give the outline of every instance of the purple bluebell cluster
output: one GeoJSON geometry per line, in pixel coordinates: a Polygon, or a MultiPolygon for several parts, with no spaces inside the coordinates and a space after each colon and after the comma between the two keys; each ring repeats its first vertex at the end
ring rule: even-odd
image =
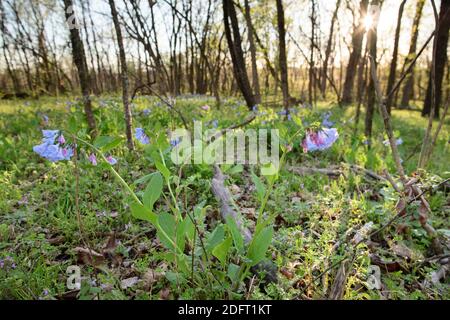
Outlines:
{"type": "Polygon", "coordinates": [[[146,110],[142,110],[144,111],[142,112],[144,116],[149,116],[151,114],[151,110],[149,109],[144,109],[146,110]]]}
{"type": "Polygon", "coordinates": [[[312,131],[308,132],[302,144],[303,149],[305,153],[318,150],[320,151],[325,150],[331,147],[335,143],[339,136],[336,128],[324,128],[317,132],[312,131]]]}
{"type": "Polygon", "coordinates": [[[150,144],[150,140],[148,136],[145,133],[143,128],[136,128],[135,131],[135,137],[138,141],[144,145],[150,144]]]}
{"type": "Polygon", "coordinates": [[[33,151],[38,154],[42,157],[52,162],[67,160],[71,159],[74,153],[74,149],[67,145],[64,137],[59,130],[42,130],[43,137],[42,144],[33,147],[33,151]]]}

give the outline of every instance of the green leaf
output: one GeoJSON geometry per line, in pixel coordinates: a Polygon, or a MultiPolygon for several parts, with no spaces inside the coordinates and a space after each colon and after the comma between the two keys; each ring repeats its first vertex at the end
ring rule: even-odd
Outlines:
{"type": "Polygon", "coordinates": [[[251,174],[253,182],[255,185],[259,201],[262,202],[264,199],[266,191],[266,189],[264,185],[258,176],[253,172],[251,174]]]}
{"type": "Polygon", "coordinates": [[[242,235],[235,221],[232,217],[228,216],[226,220],[227,225],[232,235],[235,246],[240,254],[241,253],[242,253],[244,249],[244,240],[242,235]]]}
{"type": "Polygon", "coordinates": [[[163,187],[163,179],[160,173],[159,172],[155,172],[150,179],[150,180],[145,190],[143,198],[143,202],[146,207],[152,210],[155,202],[159,199],[162,193],[163,187]]]}
{"type": "Polygon", "coordinates": [[[271,243],[273,234],[273,228],[274,227],[270,226],[265,228],[258,234],[254,237],[249,247],[247,256],[251,261],[251,265],[253,266],[257,264],[264,259],[267,251],[271,243]]]}
{"type": "Polygon", "coordinates": [[[211,252],[221,241],[223,241],[225,233],[223,225],[218,225],[210,235],[208,239],[205,248],[206,246],[207,251],[211,252]]]}
{"type": "Polygon", "coordinates": [[[155,163],[156,168],[160,171],[166,180],[169,181],[170,176],[170,172],[169,170],[161,161],[157,160],[155,163]]]}
{"type": "Polygon", "coordinates": [[[234,282],[238,280],[239,272],[240,268],[238,265],[231,263],[228,265],[228,269],[227,274],[231,281],[234,282]]]}
{"type": "Polygon", "coordinates": [[[158,216],[149,209],[141,204],[135,202],[130,205],[132,216],[138,219],[143,220],[150,222],[154,225],[156,226],[157,224],[158,216]]]}
{"type": "Polygon", "coordinates": [[[149,181],[154,174],[155,173],[151,173],[151,174],[146,175],[138,179],[133,182],[133,185],[136,185],[146,183],[149,181]]]}
{"type": "Polygon", "coordinates": [[[168,213],[163,213],[158,216],[158,226],[159,224],[158,232],[158,236],[160,240],[168,249],[173,250],[179,252],[183,252],[185,245],[185,220],[181,221],[177,224],[175,220],[174,216],[168,213]]]}
{"type": "Polygon", "coordinates": [[[226,262],[227,255],[232,244],[232,239],[233,238],[229,237],[222,242],[213,249],[212,254],[223,264],[227,263],[226,262]]]}
{"type": "Polygon", "coordinates": [[[100,136],[95,140],[94,145],[97,148],[104,152],[107,152],[115,148],[121,144],[122,140],[122,138],[118,138],[106,136],[100,136]]]}

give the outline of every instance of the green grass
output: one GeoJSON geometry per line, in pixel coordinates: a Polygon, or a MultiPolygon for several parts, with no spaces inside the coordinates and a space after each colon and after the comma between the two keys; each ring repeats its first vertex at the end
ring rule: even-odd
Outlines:
{"type": "MultiPolygon", "coordinates": [[[[347,253],[342,246],[333,251],[333,244],[352,228],[358,229],[370,220],[378,227],[395,215],[395,206],[398,198],[390,185],[347,172],[345,177],[334,179],[321,175],[298,176],[283,169],[268,202],[265,213],[276,215],[275,234],[267,256],[277,264],[279,282],[262,289],[255,285],[248,294],[248,280],[232,293],[219,287],[208,287],[208,273],[198,273],[195,284],[174,281],[172,264],[167,261],[166,250],[156,239],[154,229],[147,223],[132,218],[129,209],[130,197],[104,166],[93,167],[86,161],[87,153],[81,152],[79,162],[79,205],[85,237],[91,249],[101,253],[113,232],[120,243],[103,268],[94,268],[80,262],[74,249],[84,245],[77,220],[75,169],[74,161],[54,164],[45,161],[32,152],[32,147],[41,141],[42,115],[49,116],[49,129],[67,129],[76,123],[80,132],[85,132],[86,126],[80,105],[72,98],[44,98],[26,103],[22,101],[0,101],[0,259],[14,259],[14,269],[9,261],[0,271],[0,299],[50,299],[67,297],[66,270],[69,265],[79,265],[82,269],[83,283],[78,299],[91,299],[228,298],[281,299],[326,297],[336,275],[335,268],[314,284],[310,282],[347,253]],[[121,280],[137,277],[141,281],[129,288],[122,288],[121,280]]],[[[449,280],[428,290],[419,286],[438,265],[405,262],[408,272],[382,273],[383,290],[368,290],[366,286],[369,254],[374,252],[389,260],[402,260],[390,250],[393,244],[402,244],[426,258],[429,254],[430,241],[416,221],[406,221],[408,233],[398,234],[394,225],[382,234],[384,240],[379,248],[358,247],[344,293],[344,299],[450,299],[449,280]]],[[[340,134],[339,140],[331,149],[321,153],[303,154],[300,140],[295,142],[293,152],[287,157],[290,164],[302,166],[329,167],[346,163],[357,164],[379,173],[386,167],[395,178],[395,170],[389,148],[382,143],[385,138],[382,121],[377,115],[374,126],[373,146],[369,151],[364,143],[362,120],[356,134],[354,128],[354,108],[342,109],[322,103],[315,112],[303,109],[297,115],[311,123],[320,119],[320,112],[331,110],[340,134]]],[[[205,202],[208,227],[204,232],[205,239],[219,222],[219,207],[210,189],[212,170],[209,166],[188,166],[184,171],[178,203],[187,212],[200,203],[205,202]]],[[[405,141],[399,148],[408,175],[414,175],[427,120],[416,111],[394,110],[393,123],[396,135],[405,141]]],[[[214,100],[203,97],[185,97],[177,99],[177,106],[189,120],[219,121],[219,127],[224,128],[241,121],[249,114],[242,102],[232,98],[227,100],[219,110],[213,107],[210,113],[201,112],[200,107],[206,103],[214,106],[214,100]]],[[[161,132],[180,127],[181,123],[156,99],[143,97],[134,102],[134,124],[152,132],[159,124],[161,132]],[[142,115],[143,109],[152,109],[150,116],[142,115]]],[[[425,171],[420,173],[421,184],[426,188],[450,176],[449,139],[450,127],[447,120],[425,171]]],[[[95,113],[101,135],[125,137],[120,97],[103,97],[95,100],[95,113]]],[[[120,160],[116,169],[129,184],[157,169],[140,145],[135,153],[129,154],[124,144],[112,152],[120,160]]],[[[236,202],[243,212],[257,212],[258,202],[252,181],[247,172],[229,173],[229,184],[238,186],[236,202]]],[[[436,229],[449,230],[449,192],[437,191],[428,196],[432,211],[430,221],[436,229]]],[[[279,109],[260,108],[263,113],[250,127],[274,127],[280,124],[279,109]]],[[[154,211],[161,213],[169,210],[162,200],[154,211]]],[[[290,132],[298,127],[293,121],[283,125],[290,132]]],[[[214,261],[212,267],[220,274],[221,267],[214,261]]],[[[250,227],[254,226],[255,218],[248,214],[250,227]]],[[[137,184],[136,191],[142,191],[144,186],[137,184]]],[[[178,168],[171,166],[171,172],[177,173],[178,168]]]]}

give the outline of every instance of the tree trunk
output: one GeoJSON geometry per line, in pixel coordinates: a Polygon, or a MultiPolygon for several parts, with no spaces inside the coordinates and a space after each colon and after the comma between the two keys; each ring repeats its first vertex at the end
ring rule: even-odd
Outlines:
{"type": "MultiPolygon", "coordinates": [[[[435,91],[434,95],[435,99],[434,105],[435,109],[435,118],[439,117],[440,106],[442,99],[443,91],[442,93],[443,80],[446,64],[448,67],[447,54],[447,49],[449,37],[450,23],[450,0],[442,0],[440,9],[439,20],[439,27],[436,36],[436,54],[434,58],[435,71],[435,91]]],[[[432,99],[433,94],[432,89],[433,77],[431,72],[430,74],[424,106],[422,112],[422,116],[429,115],[433,104],[432,99]]],[[[447,74],[450,73],[447,66],[447,74]]]]}
{"type": "Polygon", "coordinates": [[[84,109],[91,135],[96,136],[96,123],[92,108],[92,105],[90,97],[90,84],[86,58],[84,48],[79,31],[76,26],[77,24],[74,14],[73,0],[63,0],[66,19],[66,21],[74,23],[72,25],[68,25],[70,33],[70,38],[72,46],[72,53],[74,62],[77,68],[82,94],[83,95],[84,109]]]}
{"type": "Polygon", "coordinates": [[[242,48],[242,44],[236,11],[232,0],[223,0],[223,9],[225,32],[231,57],[232,59],[235,78],[240,90],[243,95],[249,110],[253,110],[254,106],[257,104],[251,88],[246,69],[244,57],[242,48]]]}
{"type": "Polygon", "coordinates": [[[354,80],[357,73],[356,71],[357,69],[359,60],[361,56],[362,49],[362,45],[365,33],[365,26],[363,20],[366,14],[369,0],[361,0],[360,5],[360,16],[359,21],[353,32],[352,39],[352,51],[350,55],[345,78],[344,84],[343,95],[341,101],[345,104],[350,104],[353,100],[353,94],[354,80]]]}
{"type": "MultiPolygon", "coordinates": [[[[418,38],[420,21],[422,16],[423,9],[425,4],[425,0],[417,0],[416,11],[412,27],[411,41],[408,55],[405,61],[405,67],[408,66],[415,57],[416,53],[417,43],[418,38]]],[[[403,89],[403,94],[400,106],[402,108],[409,108],[409,103],[411,99],[413,94],[414,82],[414,69],[412,69],[410,73],[407,75],[403,89]]]]}
{"type": "MultiPolygon", "coordinates": [[[[376,99],[375,84],[373,77],[370,77],[369,85],[368,90],[368,97],[366,114],[365,123],[365,135],[369,142],[369,147],[371,143],[372,132],[372,128],[375,102],[376,99]]],[[[376,21],[374,24],[368,33],[367,46],[368,44],[368,51],[371,56],[375,64],[375,71],[377,67],[377,28],[378,26],[376,21]]],[[[370,6],[380,6],[380,1],[378,0],[373,0],[370,6]]]]}
{"type": "Polygon", "coordinates": [[[255,93],[255,98],[257,104],[261,103],[261,97],[259,79],[256,57],[256,48],[253,35],[254,29],[251,17],[250,11],[249,0],[245,0],[245,16],[248,32],[248,37],[250,48],[252,68],[252,83],[253,89],[255,93]]]}
{"type": "Polygon", "coordinates": [[[279,66],[281,75],[281,83],[283,98],[283,105],[285,109],[286,117],[288,117],[289,109],[289,97],[288,74],[287,60],[286,47],[286,39],[285,21],[284,10],[282,0],[276,0],[277,10],[277,17],[279,40],[279,66]]]}
{"type": "MultiPolygon", "coordinates": [[[[390,66],[390,70],[387,87],[386,92],[386,97],[393,88],[394,84],[395,84],[397,67],[399,41],[401,29],[401,23],[405,5],[407,0],[403,0],[399,7],[397,23],[394,44],[392,60],[390,66]]],[[[391,113],[391,108],[392,104],[393,96],[389,96],[386,102],[386,107],[389,114],[391,113]]]]}
{"type": "Polygon", "coordinates": [[[132,116],[129,103],[129,86],[128,71],[125,52],[123,43],[123,39],[117,11],[114,0],[109,0],[110,7],[113,21],[116,33],[119,50],[121,69],[122,86],[123,94],[123,103],[125,120],[126,128],[126,134],[128,147],[131,152],[134,148],[132,132],[132,116]]]}

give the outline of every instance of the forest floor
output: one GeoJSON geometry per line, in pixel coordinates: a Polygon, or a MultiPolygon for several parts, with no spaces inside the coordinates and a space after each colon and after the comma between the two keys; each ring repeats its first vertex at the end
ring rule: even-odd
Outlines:
{"type": "MultiPolygon", "coordinates": [[[[264,212],[275,218],[273,238],[265,256],[277,266],[277,282],[262,286],[256,276],[247,271],[241,283],[233,283],[234,272],[243,262],[241,255],[229,246],[222,256],[218,250],[226,245],[218,204],[211,189],[212,165],[188,165],[178,177],[179,167],[168,163],[177,204],[183,214],[193,212],[201,216],[200,237],[207,246],[214,246],[207,261],[195,246],[200,241],[187,242],[185,252],[188,263],[197,259],[191,272],[179,266],[179,260],[170,258],[166,243],[160,240],[150,222],[135,219],[130,212],[130,196],[106,166],[94,166],[86,159],[89,152],[81,150],[77,161],[52,163],[40,158],[31,148],[41,142],[41,129],[73,129],[83,133],[83,116],[79,102],[69,98],[44,98],[30,101],[0,101],[0,299],[323,299],[328,297],[341,276],[340,261],[346,257],[348,273],[341,289],[343,299],[450,299],[450,277],[433,282],[430,277],[447,265],[450,237],[450,190],[442,187],[426,194],[431,210],[427,221],[439,232],[445,253],[437,258],[430,248],[431,241],[416,218],[417,207],[412,203],[406,215],[361,245],[352,246],[351,238],[370,221],[376,230],[396,215],[397,193],[389,183],[351,169],[350,165],[358,165],[382,176],[384,167],[397,179],[390,149],[383,143],[386,139],[380,117],[376,115],[372,148],[367,148],[363,134],[363,116],[355,134],[354,108],[343,108],[322,102],[316,110],[298,107],[292,121],[284,121],[279,108],[260,108],[256,119],[247,127],[282,127],[289,132],[297,129],[300,119],[307,123],[321,122],[325,112],[331,112],[330,119],[339,133],[339,139],[329,150],[304,154],[300,140],[295,141],[287,158],[288,166],[282,168],[269,196],[264,212]],[[81,291],[67,288],[67,268],[74,265],[81,268],[81,291]],[[300,174],[289,167],[340,169],[341,174],[332,175],[310,172],[300,174]],[[379,275],[373,265],[381,266],[379,275]],[[77,213],[81,216],[81,233],[77,213]]],[[[417,111],[397,110],[392,113],[395,135],[403,140],[398,148],[407,174],[418,178],[423,191],[450,177],[449,137],[450,123],[445,124],[426,171],[415,172],[421,145],[427,122],[417,111]]],[[[214,106],[214,100],[200,95],[177,98],[177,107],[189,121],[202,119],[205,126],[212,127],[215,119],[220,129],[242,122],[250,114],[242,103],[232,98],[225,100],[219,111],[214,106]],[[210,112],[200,109],[205,104],[211,105],[210,112]]],[[[226,183],[250,230],[254,230],[260,204],[256,180],[267,186],[267,178],[251,179],[257,168],[236,165],[221,167],[227,177],[226,183]]],[[[157,169],[145,148],[137,143],[137,152],[129,153],[123,140],[109,151],[118,161],[114,168],[140,197],[145,190],[146,177],[157,169]]],[[[179,120],[156,98],[140,97],[133,104],[134,124],[150,133],[181,127],[179,120]]],[[[93,102],[101,136],[123,137],[125,131],[120,97],[101,97],[93,102]]],[[[169,211],[168,203],[158,199],[154,210],[156,214],[169,211]]]]}

